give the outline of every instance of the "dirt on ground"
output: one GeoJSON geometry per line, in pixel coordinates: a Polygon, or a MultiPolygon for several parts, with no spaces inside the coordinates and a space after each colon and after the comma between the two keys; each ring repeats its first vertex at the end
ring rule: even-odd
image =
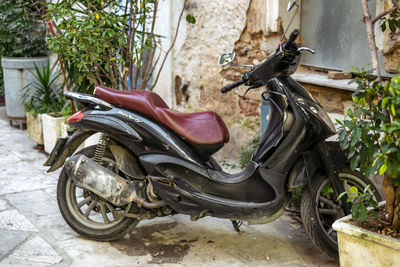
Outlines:
{"type": "Polygon", "coordinates": [[[398,232],[393,231],[389,226],[390,225],[387,221],[386,217],[388,213],[387,210],[386,206],[381,206],[374,210],[379,213],[379,215],[378,219],[372,216],[367,216],[367,217],[366,221],[362,222],[361,222],[357,219],[352,219],[351,218],[350,223],[354,225],[370,231],[373,232],[381,234],[395,238],[400,239],[400,233],[398,232]]]}

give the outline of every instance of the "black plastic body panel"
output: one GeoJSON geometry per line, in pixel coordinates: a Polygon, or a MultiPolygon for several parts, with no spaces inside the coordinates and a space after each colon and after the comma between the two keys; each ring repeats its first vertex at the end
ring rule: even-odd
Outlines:
{"type": "Polygon", "coordinates": [[[64,138],[60,138],[57,143],[50,155],[48,159],[44,164],[44,166],[51,166],[47,172],[51,172],[56,170],[60,168],[64,163],[67,157],[73,154],[76,150],[87,138],[96,132],[91,131],[87,131],[79,130],[70,136],[64,138]]]}
{"type": "Polygon", "coordinates": [[[273,215],[282,209],[287,199],[287,194],[285,191],[285,175],[280,174],[273,171],[257,167],[253,170],[246,172],[247,176],[243,177],[244,173],[240,173],[231,177],[232,181],[227,181],[217,180],[209,175],[208,170],[177,158],[159,154],[140,155],[139,159],[149,176],[157,193],[165,201],[177,212],[194,216],[198,216],[206,211],[210,215],[225,218],[231,218],[246,220],[252,220],[263,217],[268,217],[273,215]]]}
{"type": "MultiPolygon", "coordinates": [[[[315,149],[304,155],[304,157],[299,158],[297,162],[294,165],[290,173],[288,182],[287,187],[288,187],[288,191],[292,191],[299,187],[307,185],[311,179],[313,179],[318,171],[325,172],[325,167],[320,157],[318,150],[315,147],[315,149]]],[[[348,160],[345,153],[341,150],[339,142],[326,142],[328,149],[329,153],[333,159],[338,170],[342,169],[344,166],[348,165],[348,160]]]]}

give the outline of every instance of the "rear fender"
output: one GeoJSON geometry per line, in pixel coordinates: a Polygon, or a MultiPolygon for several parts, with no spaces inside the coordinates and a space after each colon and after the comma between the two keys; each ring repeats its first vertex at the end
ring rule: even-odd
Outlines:
{"type": "Polygon", "coordinates": [[[46,166],[51,166],[47,172],[52,172],[58,169],[62,166],[67,157],[71,156],[82,143],[89,137],[96,133],[93,131],[84,131],[78,130],[72,135],[65,138],[59,138],[53,150],[46,161],[43,165],[46,166]]]}

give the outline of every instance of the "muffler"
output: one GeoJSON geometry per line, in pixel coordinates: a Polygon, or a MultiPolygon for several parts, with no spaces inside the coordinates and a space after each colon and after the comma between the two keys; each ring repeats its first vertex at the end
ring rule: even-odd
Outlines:
{"type": "Polygon", "coordinates": [[[133,202],[137,203],[138,207],[154,208],[158,208],[166,205],[165,201],[149,202],[136,193],[144,187],[143,181],[130,181],[118,175],[89,158],[84,155],[73,155],[65,162],[65,171],[69,178],[76,182],[78,186],[92,192],[107,201],[117,206],[121,206],[133,202]]]}

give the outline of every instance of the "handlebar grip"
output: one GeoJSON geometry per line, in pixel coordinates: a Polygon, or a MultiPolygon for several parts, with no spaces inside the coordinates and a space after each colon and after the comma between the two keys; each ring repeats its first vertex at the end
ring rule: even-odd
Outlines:
{"type": "Polygon", "coordinates": [[[294,41],[296,41],[297,38],[299,34],[299,30],[296,29],[294,30],[293,31],[289,37],[289,38],[286,43],[285,43],[283,48],[286,50],[288,50],[291,46],[294,41]]]}
{"type": "Polygon", "coordinates": [[[221,93],[226,93],[239,86],[243,84],[244,84],[244,80],[242,79],[238,81],[231,84],[225,86],[221,89],[221,93]]]}

